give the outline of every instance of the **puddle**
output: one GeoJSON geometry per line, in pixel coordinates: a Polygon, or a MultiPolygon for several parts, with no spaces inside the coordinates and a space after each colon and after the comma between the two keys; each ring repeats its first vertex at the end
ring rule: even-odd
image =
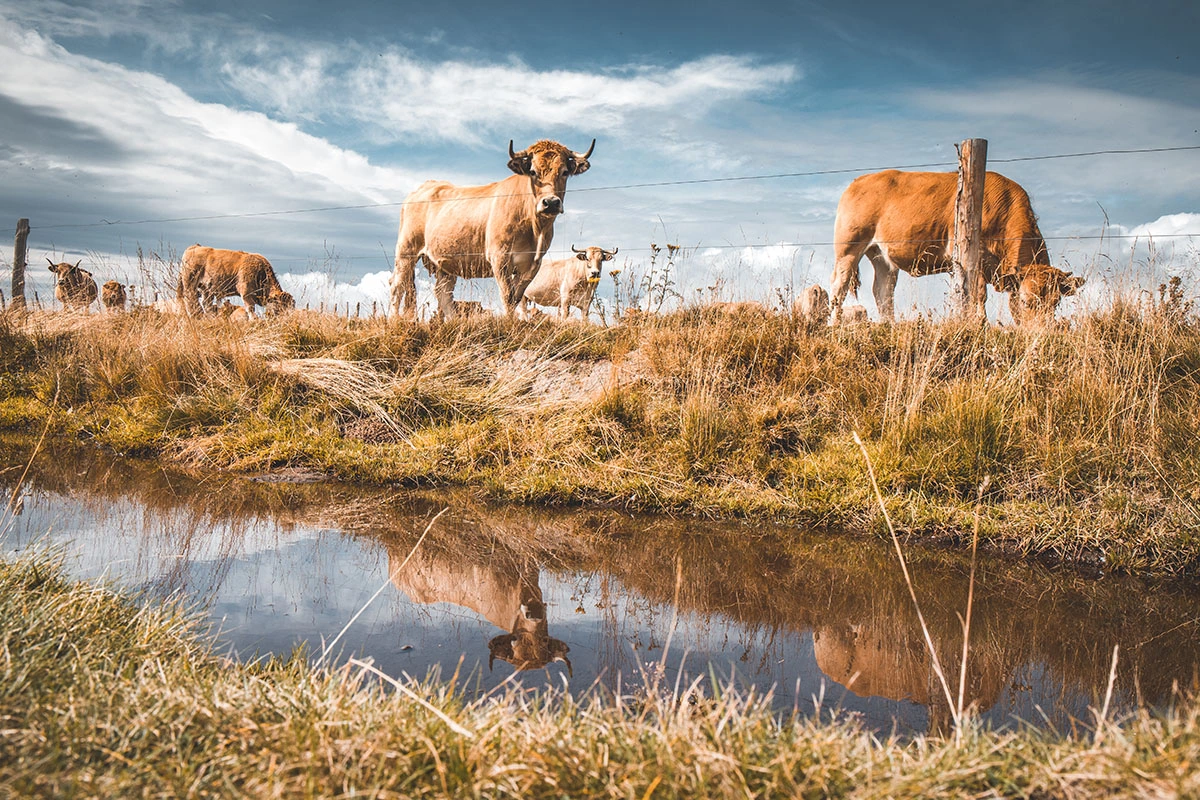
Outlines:
{"type": "MultiPolygon", "coordinates": [[[[364,489],[308,480],[264,481],[219,474],[198,476],[84,450],[40,454],[26,480],[21,511],[0,533],[6,555],[51,544],[63,548],[71,574],[142,590],[150,603],[179,596],[211,620],[220,647],[243,659],[290,652],[301,643],[316,655],[361,611],[332,650],[338,658],[366,658],[391,675],[459,674],[473,693],[509,682],[630,692],[663,662],[666,685],[721,682],[771,691],[780,711],[858,713],[874,729],[910,732],[946,726],[950,715],[890,544],[791,528],[632,516],[615,511],[545,511],[487,505],[464,493],[424,494],[364,489]],[[422,543],[416,546],[428,523],[445,508],[422,543]]],[[[1121,646],[1113,708],[1170,702],[1173,684],[1194,688],[1200,656],[1200,593],[1172,585],[984,558],[980,561],[966,689],[988,723],[999,727],[1020,721],[1066,729],[1103,703],[1114,645],[1121,646]]],[[[955,692],[969,564],[957,552],[913,549],[909,561],[930,631],[955,692]]],[[[0,439],[0,487],[11,493],[28,444],[0,439]]]]}

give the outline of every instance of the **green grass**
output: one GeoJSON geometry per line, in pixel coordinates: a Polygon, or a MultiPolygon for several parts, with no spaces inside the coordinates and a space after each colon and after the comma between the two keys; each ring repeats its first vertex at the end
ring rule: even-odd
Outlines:
{"type": "Polygon", "coordinates": [[[853,435],[863,436],[901,533],[944,544],[966,541],[975,487],[991,476],[980,525],[984,547],[1022,555],[1091,562],[1122,570],[1197,575],[1200,570],[1200,325],[1190,308],[1166,297],[1139,305],[1124,301],[1052,326],[1019,329],[917,321],[810,332],[786,315],[693,307],[668,315],[641,315],[618,327],[475,316],[452,324],[346,319],[306,312],[245,324],[216,319],[194,320],[144,309],[128,315],[0,314],[0,428],[20,431],[49,422],[52,432],[123,452],[236,471],[301,466],[365,485],[476,486],[498,498],[538,504],[619,506],[632,509],[824,524],[880,533],[884,530],[853,435]]]}
{"type": "Polygon", "coordinates": [[[358,667],[315,669],[303,655],[250,665],[235,663],[214,654],[194,618],[175,608],[137,605],[136,598],[68,579],[54,560],[28,556],[0,565],[0,793],[15,797],[335,797],[856,797],[1092,797],[1194,796],[1200,789],[1200,704],[1181,697],[1171,709],[1101,722],[1097,732],[1049,733],[1026,729],[995,733],[968,723],[960,740],[921,737],[906,741],[869,734],[849,719],[822,722],[778,717],[764,697],[727,691],[693,705],[665,691],[634,698],[506,693],[471,700],[460,684],[429,679],[409,683],[407,693],[391,690],[358,667]]]}

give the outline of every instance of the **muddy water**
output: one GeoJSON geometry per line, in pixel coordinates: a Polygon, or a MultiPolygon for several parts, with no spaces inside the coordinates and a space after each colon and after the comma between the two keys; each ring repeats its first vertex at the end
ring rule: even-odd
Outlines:
{"type": "MultiPolygon", "coordinates": [[[[180,596],[211,620],[220,647],[244,659],[288,653],[301,644],[317,654],[366,606],[335,647],[338,658],[368,658],[390,674],[458,673],[471,693],[509,682],[629,691],[662,663],[669,686],[698,678],[709,692],[715,681],[772,690],[779,709],[859,714],[876,729],[914,731],[945,725],[950,716],[894,555],[885,542],[801,530],[629,516],[617,511],[543,511],[487,505],[466,494],[416,494],[366,490],[326,483],[266,482],[225,475],[188,474],[84,451],[66,450],[38,455],[25,482],[19,513],[0,529],[0,546],[7,555],[50,544],[62,548],[72,574],[141,590],[149,603],[180,596]],[[416,549],[423,530],[445,509],[416,549]]],[[[1069,726],[1103,703],[1114,645],[1120,646],[1113,707],[1169,703],[1173,684],[1193,688],[1200,659],[1200,593],[1145,581],[987,559],[980,564],[966,690],[989,723],[1069,726]]],[[[944,668],[957,687],[968,564],[956,553],[913,549],[909,554],[920,600],[944,668]]],[[[25,443],[0,439],[0,486],[11,492],[29,448],[25,443]]]]}

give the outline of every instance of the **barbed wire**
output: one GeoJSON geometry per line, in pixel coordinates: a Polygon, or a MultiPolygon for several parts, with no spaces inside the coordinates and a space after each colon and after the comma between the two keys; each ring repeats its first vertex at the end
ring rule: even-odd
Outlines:
{"type": "MultiPolygon", "coordinates": [[[[525,192],[466,198],[459,197],[433,200],[408,200],[380,203],[328,206],[293,209],[134,220],[104,220],[88,223],[71,223],[31,226],[30,230],[68,229],[155,224],[278,216],[335,211],[374,209],[446,202],[467,202],[524,196],[525,192]]],[[[924,169],[936,167],[958,166],[955,161],[885,166],[844,168],[720,177],[646,182],[575,188],[572,193],[578,193],[694,185],[823,176],[896,170],[924,169]]],[[[1143,154],[1200,150],[1200,145],[1097,150],[1079,152],[989,159],[989,164],[1026,162],[1114,155],[1143,154]]]]}

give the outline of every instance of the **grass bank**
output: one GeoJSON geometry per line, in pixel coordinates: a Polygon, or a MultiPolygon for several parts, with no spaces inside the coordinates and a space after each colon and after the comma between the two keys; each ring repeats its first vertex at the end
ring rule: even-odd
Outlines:
{"type": "Polygon", "coordinates": [[[1182,699],[1168,711],[1102,722],[1095,733],[994,732],[967,726],[960,741],[920,738],[907,742],[870,735],[850,721],[780,720],[762,699],[727,693],[699,704],[679,703],[669,693],[620,702],[598,696],[545,698],[516,692],[473,700],[452,686],[426,679],[396,691],[356,666],[316,669],[303,658],[250,665],[232,663],[213,653],[192,619],[176,610],[140,607],[132,599],[93,585],[70,582],[53,561],[28,557],[0,565],[0,795],[19,797],[235,796],[504,797],[971,797],[1194,796],[1200,787],[1194,765],[1200,756],[1200,704],[1182,699]]]}
{"type": "Polygon", "coordinates": [[[641,316],[617,327],[474,316],[453,324],[347,319],[305,312],[244,324],[218,319],[194,320],[144,309],[127,315],[9,314],[0,316],[0,428],[76,437],[120,452],[246,472],[301,466],[352,482],[414,486],[469,485],[504,499],[536,504],[591,504],[722,517],[750,517],[884,532],[853,432],[866,441],[894,521],[909,536],[954,544],[971,528],[974,491],[985,475],[992,476],[980,526],[983,545],[1016,554],[1101,564],[1107,569],[1200,575],[1200,322],[1181,298],[1168,292],[1153,302],[1121,302],[1052,327],[1020,329],[918,321],[809,331],[790,317],[751,306],[689,308],[672,314],[641,316]]]}

